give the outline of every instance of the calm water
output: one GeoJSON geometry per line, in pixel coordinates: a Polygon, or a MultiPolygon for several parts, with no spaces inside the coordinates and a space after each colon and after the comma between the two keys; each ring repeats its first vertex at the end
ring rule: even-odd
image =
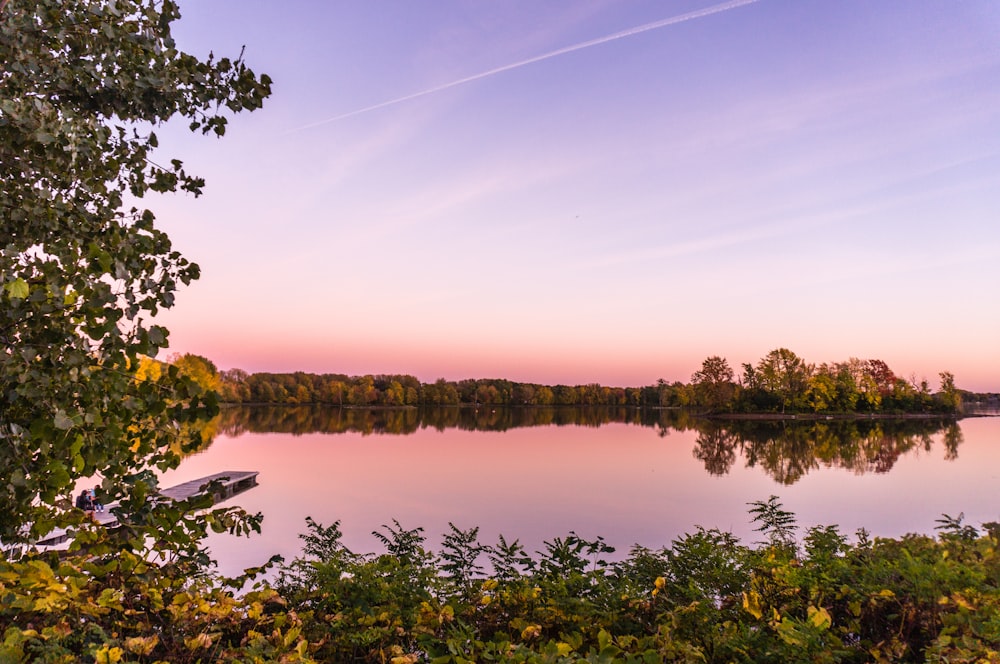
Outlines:
{"type": "Polygon", "coordinates": [[[873,535],[896,536],[909,532],[932,533],[939,515],[964,513],[969,524],[1000,520],[1000,418],[968,418],[956,423],[915,421],[889,422],[732,423],[730,427],[664,412],[642,415],[622,410],[536,409],[529,410],[349,411],[299,408],[243,409],[225,411],[213,443],[161,479],[165,486],[225,470],[259,470],[259,486],[232,500],[250,511],[264,513],[263,534],[249,539],[214,535],[207,541],[223,573],[234,574],[277,553],[290,559],[299,553],[306,515],[325,525],[340,519],[346,545],[358,552],[381,550],[371,531],[396,519],[405,528],[424,527],[430,547],[436,550],[449,521],[462,528],[480,526],[480,541],[495,544],[498,535],[519,540],[532,552],[546,540],[573,532],[586,537],[602,536],[624,556],[632,543],[657,548],[699,525],[730,531],[749,543],[757,539],[747,518],[747,503],[777,495],[803,526],[836,524],[847,534],[865,526],[873,535]]]}

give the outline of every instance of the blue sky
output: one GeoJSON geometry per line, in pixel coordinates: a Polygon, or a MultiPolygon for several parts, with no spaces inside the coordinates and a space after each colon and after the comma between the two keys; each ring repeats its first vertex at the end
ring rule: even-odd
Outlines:
{"type": "Polygon", "coordinates": [[[175,34],[181,47],[198,55],[236,55],[245,44],[248,65],[274,78],[274,94],[261,111],[235,118],[222,141],[187,134],[181,125],[160,130],[162,158],[178,157],[208,181],[205,197],[149,201],[180,250],[203,267],[203,279],[184,290],[162,321],[171,329],[171,351],[206,354],[224,369],[413,374],[423,380],[498,377],[547,383],[651,384],[658,378],[687,381],[707,355],[724,355],[734,367],[786,346],[813,363],[880,357],[902,376],[931,379],[947,369],[967,389],[1000,391],[1000,309],[995,295],[1000,271],[1000,5],[994,2],[761,0],[740,5],[705,2],[252,2],[183,0],[175,34]],[[673,18],[678,22],[586,46],[582,45],[673,18]]]}

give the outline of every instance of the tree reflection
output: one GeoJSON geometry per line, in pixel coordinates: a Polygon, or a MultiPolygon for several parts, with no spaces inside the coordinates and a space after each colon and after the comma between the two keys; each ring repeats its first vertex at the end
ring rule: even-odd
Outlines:
{"type": "Polygon", "coordinates": [[[935,436],[942,436],[946,460],[956,460],[963,437],[958,423],[951,419],[895,419],[797,420],[786,419],[722,420],[700,417],[681,409],[642,409],[609,406],[511,407],[346,408],[314,406],[261,406],[227,408],[205,430],[233,437],[248,433],[285,433],[295,435],[314,433],[359,433],[363,435],[407,435],[426,428],[438,430],[503,431],[524,427],[555,426],[577,426],[596,427],[618,423],[654,428],[663,438],[677,431],[697,432],[693,454],[712,476],[727,475],[740,456],[747,467],[758,467],[781,484],[790,485],[819,467],[839,467],[860,474],[889,472],[902,455],[915,451],[930,451],[935,436]]]}
{"type": "Polygon", "coordinates": [[[368,408],[346,408],[315,406],[257,406],[225,408],[219,417],[219,432],[231,436],[253,433],[277,432],[298,435],[309,433],[348,433],[406,435],[426,427],[442,431],[453,428],[477,431],[503,431],[524,427],[547,426],[575,426],[598,427],[613,423],[633,424],[667,429],[678,428],[678,422],[688,421],[688,414],[664,410],[643,410],[625,407],[603,406],[531,407],[478,407],[368,408]]]}
{"type": "Polygon", "coordinates": [[[699,432],[693,452],[695,458],[703,462],[706,470],[709,474],[719,476],[727,474],[735,461],[737,448],[741,446],[742,440],[734,433],[720,426],[713,426],[708,430],[699,432]]]}
{"type": "Polygon", "coordinates": [[[957,422],[952,422],[945,428],[944,438],[944,442],[946,453],[945,458],[950,461],[958,458],[958,447],[964,440],[962,431],[957,422]]]}
{"type": "Polygon", "coordinates": [[[704,462],[706,471],[713,475],[723,475],[729,472],[739,452],[748,467],[760,467],[779,483],[792,485],[810,471],[822,467],[839,467],[860,474],[889,472],[901,456],[914,450],[928,451],[932,447],[934,435],[943,433],[946,459],[955,460],[962,439],[961,428],[952,420],[903,419],[897,420],[875,420],[793,421],[785,420],[720,422],[713,420],[697,420],[698,435],[693,456],[704,462]]]}

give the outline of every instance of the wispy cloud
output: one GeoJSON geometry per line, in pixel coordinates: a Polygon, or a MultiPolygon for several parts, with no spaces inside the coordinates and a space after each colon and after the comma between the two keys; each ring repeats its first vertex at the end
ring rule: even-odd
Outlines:
{"type": "Polygon", "coordinates": [[[731,0],[716,5],[641,25],[591,40],[575,44],[526,59],[498,67],[400,97],[297,127],[293,132],[316,127],[412,100],[539,62],[650,31],[716,14],[760,1],[758,0],[731,0]]]}

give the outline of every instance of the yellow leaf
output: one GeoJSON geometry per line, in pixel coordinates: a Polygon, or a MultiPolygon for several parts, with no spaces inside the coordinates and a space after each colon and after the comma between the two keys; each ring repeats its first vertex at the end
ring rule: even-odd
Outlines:
{"type": "Polygon", "coordinates": [[[410,654],[393,657],[390,659],[391,664],[416,664],[419,660],[419,655],[410,653],[410,654]]]}
{"type": "Polygon", "coordinates": [[[296,626],[297,627],[290,627],[283,639],[283,643],[286,648],[290,646],[298,637],[300,632],[300,628],[296,626]]]}
{"type": "Polygon", "coordinates": [[[809,621],[816,627],[822,629],[828,629],[832,623],[831,617],[824,607],[817,608],[810,606],[807,611],[809,621]]]}
{"type": "Polygon", "coordinates": [[[203,633],[191,638],[185,639],[184,643],[188,649],[194,651],[194,650],[211,648],[212,643],[212,639],[207,633],[203,633]]]}
{"type": "Polygon", "coordinates": [[[98,664],[116,664],[121,661],[124,651],[119,647],[110,647],[104,644],[95,654],[95,659],[98,664]]]}
{"type": "Polygon", "coordinates": [[[888,589],[882,589],[878,594],[879,597],[894,598],[896,594],[892,590],[888,589]]]}
{"type": "Polygon", "coordinates": [[[974,608],[963,596],[956,593],[952,596],[953,600],[960,608],[968,610],[974,610],[974,608]]]}
{"type": "Polygon", "coordinates": [[[758,619],[762,618],[762,610],[760,604],[760,595],[755,591],[752,590],[748,593],[743,593],[743,606],[745,610],[758,619]]]}
{"type": "Polygon", "coordinates": [[[522,631],[521,636],[522,640],[528,640],[540,636],[541,632],[541,627],[538,625],[529,625],[522,631]]]}
{"type": "Polygon", "coordinates": [[[157,635],[147,637],[134,637],[125,639],[125,648],[130,652],[139,655],[146,656],[150,654],[154,648],[158,645],[159,639],[157,635]]]}

